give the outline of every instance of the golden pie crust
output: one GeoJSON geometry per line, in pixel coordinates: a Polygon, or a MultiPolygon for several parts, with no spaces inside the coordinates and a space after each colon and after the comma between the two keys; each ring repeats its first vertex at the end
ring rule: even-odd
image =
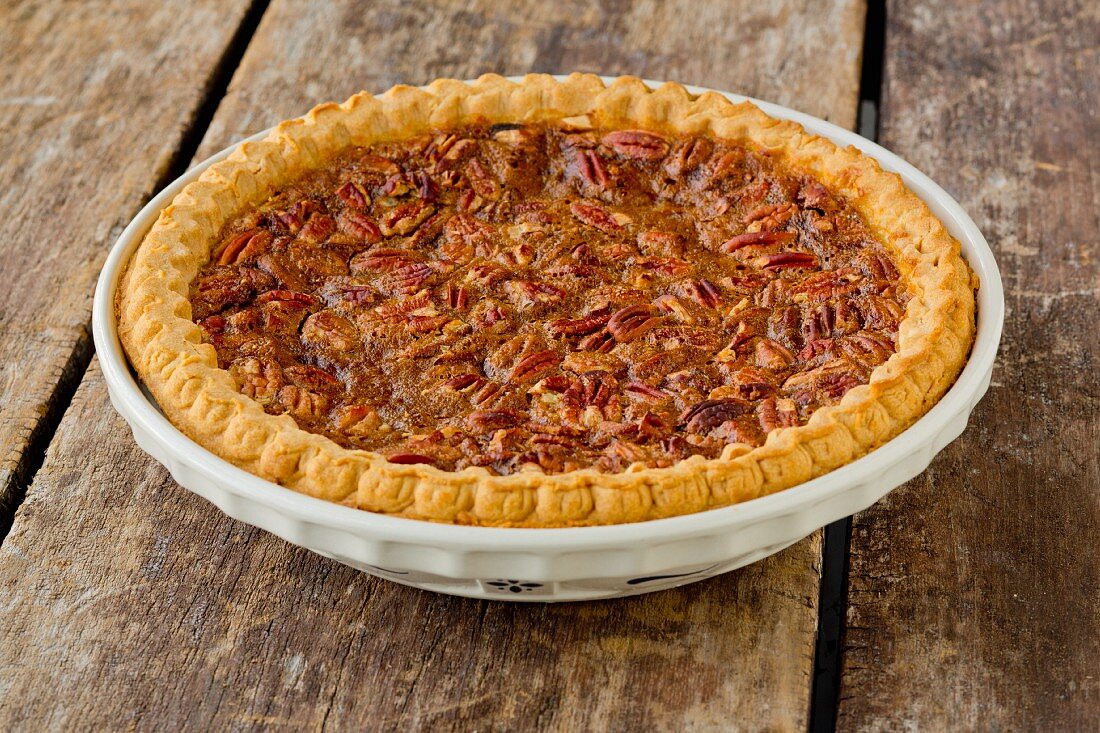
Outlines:
{"type": "Polygon", "coordinates": [[[960,255],[960,246],[921,200],[898,177],[852,147],[843,149],[793,123],[770,118],[750,103],[734,104],[714,92],[695,97],[672,82],[652,90],[635,78],[623,77],[606,86],[597,76],[575,74],[563,81],[533,74],[516,83],[491,74],[471,83],[442,79],[423,89],[400,85],[377,97],[362,93],[341,104],[321,104],[304,117],[282,123],[262,141],[245,143],[183,190],[163,212],[128,265],[118,294],[119,332],[130,361],[172,422],[197,443],[249,472],[308,495],[378,513],[450,523],[526,527],[582,526],[644,521],[730,505],[790,487],[849,463],[900,433],[936,403],[962,370],[974,338],[976,278],[960,255]],[[342,448],[327,437],[301,429],[290,416],[268,414],[259,403],[242,394],[193,320],[188,286],[209,258],[224,224],[240,213],[263,203],[278,189],[352,146],[367,146],[472,124],[556,122],[580,116],[602,129],[645,129],[672,134],[692,134],[743,142],[767,151],[779,164],[809,175],[846,200],[890,251],[910,298],[898,329],[897,352],[872,372],[868,383],[849,390],[838,404],[818,408],[805,425],[772,430],[763,446],[728,444],[718,460],[694,456],[664,469],[637,464],[618,474],[589,469],[547,475],[536,467],[503,476],[475,466],[452,472],[421,464],[397,465],[372,452],[342,448]]]}

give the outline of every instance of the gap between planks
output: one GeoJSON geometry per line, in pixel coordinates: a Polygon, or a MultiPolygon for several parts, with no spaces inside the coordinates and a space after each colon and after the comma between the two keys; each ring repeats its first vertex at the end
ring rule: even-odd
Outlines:
{"type": "MultiPolygon", "coordinates": [[[[26,497],[27,491],[43,464],[60,422],[70,405],[94,355],[89,316],[83,331],[59,376],[52,394],[46,404],[43,417],[35,426],[26,449],[12,472],[11,492],[0,497],[0,545],[4,541],[13,525],[16,513],[26,497]]],[[[164,174],[156,183],[144,204],[187,170],[212,120],[216,110],[271,0],[253,0],[210,75],[200,103],[188,123],[180,144],[164,174]]]]}
{"type": "MultiPolygon", "coordinates": [[[[826,526],[823,540],[822,566],[809,725],[810,733],[834,733],[837,727],[843,640],[848,604],[848,573],[852,520],[850,516],[826,526]]],[[[867,4],[862,54],[857,130],[860,135],[878,142],[878,113],[881,101],[886,32],[886,0],[870,0],[867,4]]]]}

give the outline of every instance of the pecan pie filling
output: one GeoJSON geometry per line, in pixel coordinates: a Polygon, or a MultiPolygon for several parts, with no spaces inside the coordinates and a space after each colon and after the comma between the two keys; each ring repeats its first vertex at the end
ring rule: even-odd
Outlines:
{"type": "Polygon", "coordinates": [[[376,451],[395,463],[423,463],[454,471],[475,464],[506,475],[533,464],[550,474],[589,467],[613,473],[636,463],[662,468],[694,454],[716,459],[727,444],[761,445],[773,429],[804,424],[820,406],[834,404],[893,354],[907,298],[892,259],[853,208],[818,182],[778,164],[764,151],[727,141],[632,130],[588,130],[559,125],[470,126],[412,140],[352,149],[227,225],[209,260],[190,287],[193,316],[244,394],[343,446],[376,451]]]}

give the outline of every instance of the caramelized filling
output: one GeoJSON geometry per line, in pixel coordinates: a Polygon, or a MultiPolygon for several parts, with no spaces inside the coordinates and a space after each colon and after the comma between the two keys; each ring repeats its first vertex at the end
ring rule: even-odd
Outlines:
{"type": "Polygon", "coordinates": [[[379,452],[395,463],[425,463],[452,470],[474,465],[507,475],[533,463],[549,473],[585,468],[619,472],[634,463],[666,467],[693,454],[717,458],[728,443],[759,445],[777,428],[803,424],[818,407],[835,403],[893,354],[907,296],[899,287],[897,267],[854,210],[818,182],[778,165],[767,153],[727,141],[630,131],[573,130],[557,126],[496,125],[465,128],[401,142],[352,149],[227,225],[211,259],[191,285],[192,315],[245,395],[344,446],[379,452]]]}

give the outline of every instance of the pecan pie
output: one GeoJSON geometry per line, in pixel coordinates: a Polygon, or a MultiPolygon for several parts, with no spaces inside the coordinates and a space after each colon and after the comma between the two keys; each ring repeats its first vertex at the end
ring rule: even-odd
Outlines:
{"type": "Polygon", "coordinates": [[[373,511],[439,521],[520,526],[558,526],[638,521],[721,506],[791,486],[850,461],[900,432],[928,409],[952,383],[965,361],[974,332],[973,278],[954,241],[918,198],[869,158],[714,94],[693,97],[674,83],[652,90],[627,77],[607,87],[596,77],[576,74],[563,82],[534,75],[517,84],[490,75],[471,85],[448,80],[320,107],[214,165],[167,208],[133,259],[119,296],[120,333],[131,360],[173,422],[203,446],[258,475],[306,493],[373,511]]]}

